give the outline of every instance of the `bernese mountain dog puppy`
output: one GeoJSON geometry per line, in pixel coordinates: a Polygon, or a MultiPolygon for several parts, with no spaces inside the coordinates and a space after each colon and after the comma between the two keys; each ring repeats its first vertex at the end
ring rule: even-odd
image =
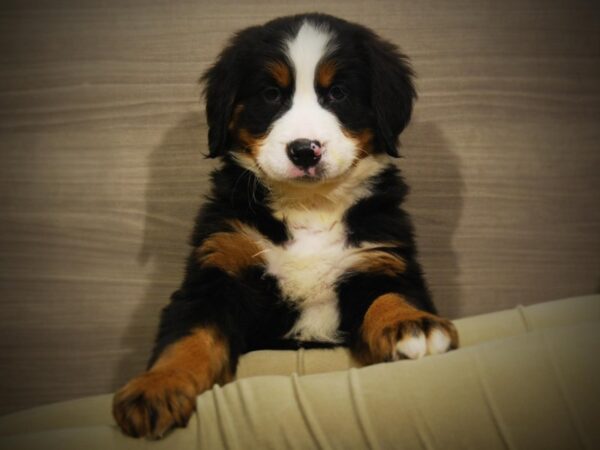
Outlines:
{"type": "Polygon", "coordinates": [[[365,27],[323,14],[308,14],[281,18],[238,32],[204,76],[210,158],[221,158],[222,166],[212,173],[212,191],[197,218],[184,280],[163,311],[155,347],[146,372],[131,381],[115,394],[113,416],[127,435],[159,437],[174,427],[185,426],[194,410],[196,396],[217,384],[233,380],[240,355],[253,350],[346,345],[359,363],[368,364],[441,353],[458,346],[457,332],[451,322],[437,316],[418,261],[411,221],[401,205],[408,189],[392,160],[398,156],[398,136],[410,120],[415,91],[407,58],[394,46],[365,27]]]}

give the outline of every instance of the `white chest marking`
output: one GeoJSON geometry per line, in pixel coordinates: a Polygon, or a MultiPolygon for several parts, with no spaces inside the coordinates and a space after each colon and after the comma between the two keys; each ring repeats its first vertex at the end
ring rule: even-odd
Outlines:
{"type": "Polygon", "coordinates": [[[285,337],[301,340],[337,343],[343,341],[339,329],[340,320],[336,284],[343,275],[364,258],[364,250],[378,245],[364,242],[358,247],[347,246],[347,232],[343,219],[345,212],[359,199],[369,195],[371,189],[367,180],[383,169],[387,160],[376,157],[369,157],[360,161],[344,180],[320,195],[307,196],[304,188],[296,188],[271,186],[274,194],[273,207],[277,218],[286,222],[292,238],[282,246],[277,246],[263,238],[259,244],[264,248],[263,256],[266,262],[266,271],[277,279],[283,296],[300,311],[300,318],[285,337]]]}
{"type": "Polygon", "coordinates": [[[305,212],[299,222],[288,224],[292,238],[285,246],[272,248],[266,255],[268,272],[276,277],[284,295],[289,301],[295,303],[300,311],[300,317],[287,336],[302,340],[315,340],[333,342],[339,342],[341,338],[338,332],[339,316],[335,286],[337,280],[355,261],[354,255],[357,250],[346,247],[346,231],[340,217],[324,216],[318,213],[305,212]]]}

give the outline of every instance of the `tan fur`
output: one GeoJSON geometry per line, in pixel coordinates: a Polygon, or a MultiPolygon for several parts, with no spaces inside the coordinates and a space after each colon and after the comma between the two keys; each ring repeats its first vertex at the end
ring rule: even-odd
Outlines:
{"type": "Polygon", "coordinates": [[[280,61],[272,61],[267,64],[267,69],[271,74],[276,82],[279,86],[284,88],[289,86],[291,82],[291,75],[290,71],[288,67],[284,62],[280,61]]]}
{"type": "Polygon", "coordinates": [[[355,164],[360,160],[367,157],[373,153],[373,131],[370,129],[365,129],[355,132],[344,129],[342,130],[344,135],[355,142],[355,145],[358,151],[357,158],[355,161],[355,164]]]}
{"type": "Polygon", "coordinates": [[[332,83],[337,70],[335,62],[331,60],[327,60],[320,64],[317,69],[317,82],[320,86],[325,88],[330,87],[332,83]]]}
{"type": "Polygon", "coordinates": [[[350,271],[363,272],[375,272],[393,277],[402,274],[406,269],[406,262],[400,256],[381,250],[364,250],[361,255],[361,260],[356,264],[350,268],[350,271]]]}
{"type": "Polygon", "coordinates": [[[264,265],[264,259],[260,254],[263,249],[257,242],[256,238],[257,232],[249,227],[238,221],[231,221],[231,225],[233,229],[232,231],[214,233],[204,241],[202,245],[197,249],[198,260],[201,266],[208,267],[216,267],[232,275],[237,276],[245,269],[251,266],[264,265]]]}
{"type": "Polygon", "coordinates": [[[362,342],[355,351],[356,358],[363,364],[371,364],[394,359],[397,342],[404,336],[413,334],[422,331],[426,332],[430,329],[437,328],[449,336],[452,348],[456,348],[458,344],[458,337],[455,327],[450,321],[418,309],[409,304],[402,296],[390,292],[379,297],[372,303],[364,317],[361,329],[362,342]]]}
{"type": "Polygon", "coordinates": [[[229,123],[227,128],[231,131],[232,131],[236,128],[238,119],[240,115],[244,108],[244,104],[237,104],[234,109],[232,116],[232,118],[229,123]]]}
{"type": "Polygon", "coordinates": [[[263,140],[263,136],[256,136],[252,134],[245,128],[240,128],[237,133],[238,142],[242,149],[245,153],[250,155],[253,159],[258,156],[259,150],[263,140]]]}
{"type": "Polygon", "coordinates": [[[276,217],[281,219],[297,213],[301,215],[307,211],[319,211],[326,215],[337,216],[336,220],[340,219],[346,209],[360,199],[370,194],[370,186],[366,181],[371,177],[382,170],[388,162],[386,156],[374,155],[370,158],[363,159],[342,177],[329,179],[313,184],[301,183],[297,184],[278,181],[266,178],[262,180],[269,189],[273,207],[276,217]]]}
{"type": "Polygon", "coordinates": [[[192,334],[177,341],[167,348],[149,371],[135,378],[116,393],[113,402],[113,415],[122,430],[129,435],[136,437],[148,436],[153,437],[160,437],[172,428],[185,426],[195,409],[197,395],[209,389],[216,383],[224,383],[232,378],[229,368],[228,349],[227,343],[215,329],[207,327],[194,330],[192,334]]]}

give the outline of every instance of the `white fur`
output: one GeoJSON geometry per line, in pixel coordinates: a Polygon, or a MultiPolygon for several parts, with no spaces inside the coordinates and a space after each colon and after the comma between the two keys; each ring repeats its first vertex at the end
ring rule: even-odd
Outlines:
{"type": "Polygon", "coordinates": [[[432,328],[426,337],[425,332],[419,331],[416,336],[411,333],[406,334],[397,342],[395,359],[405,358],[412,359],[419,359],[426,355],[432,355],[444,353],[449,350],[451,343],[451,339],[447,332],[440,328],[432,328]]]}
{"type": "Polygon", "coordinates": [[[273,123],[271,130],[259,149],[256,162],[260,168],[272,180],[287,180],[299,174],[286,154],[286,145],[290,142],[301,138],[320,141],[323,151],[318,167],[323,170],[326,178],[335,178],[346,172],[350,168],[358,153],[355,142],[344,134],[336,116],[321,106],[314,88],[315,76],[319,61],[331,51],[333,36],[330,31],[306,21],[300,28],[296,36],[286,43],[286,52],[295,72],[295,89],[291,108],[273,123]]]}
{"type": "Polygon", "coordinates": [[[291,225],[292,241],[284,247],[275,248],[268,256],[268,271],[279,279],[279,284],[287,298],[298,305],[302,314],[288,336],[303,340],[314,340],[339,342],[338,330],[339,318],[336,296],[332,288],[339,277],[343,272],[343,268],[348,266],[347,260],[351,259],[352,253],[345,245],[345,230],[338,217],[331,215],[327,217],[318,217],[312,214],[305,214],[306,218],[313,216],[316,223],[308,228],[298,223],[291,225]]]}
{"type": "Polygon", "coordinates": [[[368,179],[384,168],[387,157],[367,157],[354,166],[345,179],[329,185],[323,183],[301,187],[285,184],[269,184],[273,200],[272,206],[278,218],[285,221],[292,237],[284,246],[276,246],[255,231],[253,238],[262,249],[261,256],[266,260],[266,272],[276,277],[285,298],[300,310],[300,317],[287,336],[306,341],[340,342],[341,337],[338,333],[339,315],[335,285],[338,280],[352,266],[358,263],[365,254],[363,250],[380,245],[364,243],[359,247],[350,247],[346,241],[346,230],[342,220],[346,210],[359,199],[369,194],[370,190],[368,179]]]}
{"type": "Polygon", "coordinates": [[[368,179],[382,170],[390,158],[380,155],[357,159],[359,151],[355,141],[345,136],[342,127],[335,115],[321,106],[314,88],[316,70],[320,61],[333,49],[333,36],[330,30],[305,21],[296,35],[284,44],[288,58],[295,72],[294,95],[290,109],[274,122],[267,136],[261,143],[255,160],[249,156],[239,153],[235,155],[242,166],[256,173],[270,190],[273,209],[276,217],[286,222],[291,235],[291,240],[282,246],[276,246],[257,234],[256,240],[263,249],[260,254],[266,260],[266,271],[277,279],[284,297],[300,310],[300,317],[287,336],[306,341],[340,342],[339,328],[339,311],[335,289],[336,282],[366,255],[360,252],[377,244],[363,244],[359,248],[347,246],[343,215],[357,200],[369,194],[368,179]],[[286,147],[289,142],[302,138],[319,141],[323,146],[319,167],[326,175],[317,182],[293,184],[289,182],[298,172],[287,156],[286,147]]]}
{"type": "Polygon", "coordinates": [[[327,214],[304,210],[304,214],[294,215],[296,220],[287,223],[293,238],[284,246],[275,245],[255,230],[246,231],[261,249],[260,255],[266,262],[266,272],[276,277],[285,299],[300,310],[300,317],[287,336],[306,341],[339,342],[341,338],[338,334],[339,316],[336,297],[333,286],[338,277],[342,274],[342,267],[348,267],[342,262],[351,256],[352,252],[345,248],[345,231],[336,214],[327,214]],[[304,224],[314,222],[310,227],[304,224]]]}
{"type": "Polygon", "coordinates": [[[427,353],[431,355],[439,354],[446,352],[450,348],[451,342],[451,338],[446,332],[441,329],[437,328],[433,328],[430,332],[427,338],[427,345],[428,349],[427,353]]]}
{"type": "Polygon", "coordinates": [[[416,336],[411,333],[404,336],[399,340],[396,346],[396,350],[399,354],[395,355],[397,359],[397,356],[404,357],[411,359],[419,359],[426,355],[427,349],[427,341],[424,333],[420,331],[416,336]]]}

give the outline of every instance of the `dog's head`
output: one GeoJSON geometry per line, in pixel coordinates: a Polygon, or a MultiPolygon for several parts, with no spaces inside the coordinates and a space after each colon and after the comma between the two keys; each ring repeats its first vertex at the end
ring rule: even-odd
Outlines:
{"type": "Polygon", "coordinates": [[[308,14],[277,19],[262,26],[248,28],[236,34],[204,76],[207,119],[209,127],[209,156],[216,157],[231,153],[236,160],[259,176],[281,181],[318,181],[342,177],[363,159],[378,154],[397,156],[398,137],[410,119],[415,92],[412,82],[412,72],[405,57],[390,43],[383,40],[367,28],[326,15],[308,14]]]}

